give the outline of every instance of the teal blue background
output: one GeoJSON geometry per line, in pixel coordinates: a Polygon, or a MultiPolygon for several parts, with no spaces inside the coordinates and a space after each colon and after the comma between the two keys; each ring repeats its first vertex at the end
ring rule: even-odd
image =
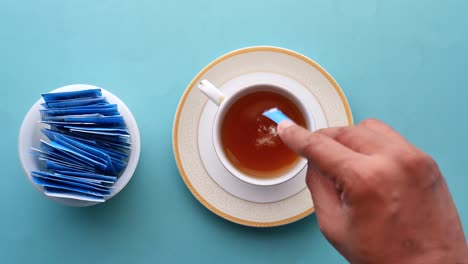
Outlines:
{"type": "Polygon", "coordinates": [[[468,40],[468,1],[460,0],[393,1],[373,0],[230,1],[212,0],[180,1],[124,0],[0,0],[0,113],[2,118],[0,159],[2,183],[0,195],[0,263],[179,263],[347,263],[321,236],[314,215],[291,225],[272,229],[257,229],[235,225],[212,214],[195,200],[182,182],[173,158],[171,139],[172,122],[179,99],[193,76],[213,59],[229,51],[250,45],[272,45],[285,47],[305,54],[324,66],[338,81],[347,95],[357,123],[368,116],[383,119],[436,159],[446,177],[464,225],[468,229],[467,156],[468,40]],[[42,92],[73,83],[88,83],[106,88],[124,100],[131,109],[139,124],[142,142],[140,164],[131,182],[119,195],[104,204],[88,208],[67,208],[51,202],[37,192],[24,177],[17,155],[17,137],[23,117],[42,92]]]}

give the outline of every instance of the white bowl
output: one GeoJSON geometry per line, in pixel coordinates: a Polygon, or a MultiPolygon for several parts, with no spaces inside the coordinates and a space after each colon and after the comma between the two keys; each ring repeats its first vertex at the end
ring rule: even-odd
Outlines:
{"type": "MultiPolygon", "coordinates": [[[[69,206],[82,207],[89,206],[97,204],[97,202],[83,201],[65,198],[50,197],[45,195],[43,187],[33,183],[31,171],[40,170],[40,163],[37,157],[32,155],[31,147],[38,147],[41,139],[48,140],[42,133],[41,128],[49,126],[38,122],[41,120],[39,111],[44,100],[41,97],[31,108],[25,117],[22,124],[19,135],[19,156],[22,166],[27,177],[31,183],[36,189],[47,197],[61,204],[69,206]]],[[[122,190],[131,179],[136,169],[139,160],[140,150],[140,136],[138,127],[136,121],[128,107],[116,96],[102,88],[91,85],[83,84],[76,84],[65,86],[54,90],[51,92],[63,92],[98,88],[102,90],[102,94],[106,97],[109,103],[118,104],[118,109],[126,124],[130,135],[131,149],[127,165],[114,185],[110,195],[105,197],[105,200],[109,200],[122,190]]]]}

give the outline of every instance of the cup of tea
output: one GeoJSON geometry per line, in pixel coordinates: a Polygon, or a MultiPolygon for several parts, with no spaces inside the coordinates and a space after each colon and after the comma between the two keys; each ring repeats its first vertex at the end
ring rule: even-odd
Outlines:
{"type": "Polygon", "coordinates": [[[202,80],[198,87],[208,98],[218,106],[213,125],[213,146],[218,157],[223,166],[234,176],[240,180],[253,185],[264,186],[278,185],[291,179],[300,173],[307,166],[307,160],[300,157],[286,146],[281,140],[277,132],[277,124],[261,114],[268,110],[276,107],[297,124],[310,130],[314,130],[314,121],[311,112],[301,99],[290,88],[270,82],[257,82],[240,87],[227,96],[207,80],[202,80]]]}

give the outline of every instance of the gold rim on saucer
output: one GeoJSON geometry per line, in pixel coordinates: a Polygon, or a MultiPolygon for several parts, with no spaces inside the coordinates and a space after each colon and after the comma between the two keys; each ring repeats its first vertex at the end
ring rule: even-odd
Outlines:
{"type": "MultiPolygon", "coordinates": [[[[175,159],[182,178],[188,188],[198,201],[211,211],[217,215],[232,222],[248,226],[259,227],[270,227],[283,225],[291,223],[301,219],[309,215],[314,212],[313,205],[299,213],[293,215],[279,220],[269,221],[252,221],[234,216],[221,210],[216,206],[213,205],[205,199],[193,185],[188,174],[192,171],[186,171],[179,149],[180,144],[179,133],[180,122],[182,111],[187,101],[187,99],[198,82],[211,70],[221,63],[234,58],[239,55],[244,55],[248,53],[268,52],[273,53],[277,53],[292,57],[306,64],[309,68],[312,67],[315,71],[319,72],[320,76],[325,78],[330,85],[338,95],[338,99],[330,105],[338,106],[344,110],[339,113],[341,121],[333,122],[328,125],[353,125],[353,120],[352,113],[346,97],[338,84],[329,73],[314,61],[303,55],[287,49],[267,46],[259,46],[245,48],[233,51],[218,58],[209,64],[195,76],[185,91],[178,106],[175,116],[173,130],[173,147],[175,159]]],[[[204,98],[204,100],[195,102],[204,105],[208,99],[204,98]]],[[[191,128],[193,133],[198,128],[191,128]]],[[[315,84],[307,84],[310,86],[315,84]]],[[[221,187],[218,188],[222,191],[221,187]]]]}

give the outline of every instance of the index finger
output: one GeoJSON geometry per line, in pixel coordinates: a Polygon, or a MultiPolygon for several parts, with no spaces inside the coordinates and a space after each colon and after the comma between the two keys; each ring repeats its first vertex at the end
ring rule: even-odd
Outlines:
{"type": "Polygon", "coordinates": [[[283,142],[287,145],[294,151],[300,155],[305,157],[316,166],[318,170],[326,174],[340,184],[346,187],[353,176],[349,170],[349,165],[361,156],[361,154],[357,153],[331,138],[321,133],[313,133],[289,121],[282,121],[278,127],[278,132],[283,142]]]}

